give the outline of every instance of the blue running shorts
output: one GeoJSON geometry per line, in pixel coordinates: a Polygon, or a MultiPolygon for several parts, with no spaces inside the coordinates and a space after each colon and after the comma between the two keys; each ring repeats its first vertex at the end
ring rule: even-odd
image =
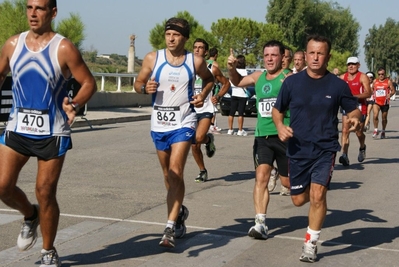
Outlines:
{"type": "Polygon", "coordinates": [[[193,142],[195,138],[195,130],[190,128],[184,127],[179,129],[166,132],[157,132],[151,131],[151,136],[155,145],[156,149],[159,150],[163,151],[170,150],[172,144],[180,142],[188,141],[193,142]]]}

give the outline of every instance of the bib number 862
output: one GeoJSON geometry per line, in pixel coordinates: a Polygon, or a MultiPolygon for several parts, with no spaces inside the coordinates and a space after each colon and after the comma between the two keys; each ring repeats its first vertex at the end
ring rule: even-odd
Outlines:
{"type": "Polygon", "coordinates": [[[164,122],[172,121],[172,122],[176,121],[175,116],[176,116],[175,112],[162,112],[158,111],[157,113],[157,117],[158,121],[166,121],[164,122]]]}

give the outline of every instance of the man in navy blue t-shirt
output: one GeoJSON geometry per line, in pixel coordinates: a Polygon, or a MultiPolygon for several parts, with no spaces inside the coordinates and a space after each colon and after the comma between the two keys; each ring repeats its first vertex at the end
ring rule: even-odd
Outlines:
{"type": "Polygon", "coordinates": [[[307,69],[295,75],[290,76],[285,79],[278,97],[273,109],[273,120],[278,131],[279,138],[283,141],[288,141],[287,156],[289,156],[291,195],[294,205],[301,206],[310,201],[309,216],[309,225],[307,231],[300,261],[313,262],[317,259],[317,248],[316,244],[319,238],[322,225],[326,215],[327,207],[326,196],[335,162],[336,154],[341,148],[338,139],[338,111],[340,106],[347,111],[349,128],[353,130],[358,128],[361,114],[357,106],[357,99],[353,97],[347,83],[327,71],[327,65],[330,58],[331,41],[320,35],[312,35],[307,38],[306,57],[307,69]],[[291,116],[290,126],[285,126],[283,122],[284,114],[289,109],[291,116]]]}

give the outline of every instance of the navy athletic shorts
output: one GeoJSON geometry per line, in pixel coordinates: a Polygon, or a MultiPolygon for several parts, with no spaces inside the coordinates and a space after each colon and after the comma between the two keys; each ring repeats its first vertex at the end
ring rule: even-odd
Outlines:
{"type": "Polygon", "coordinates": [[[328,187],[331,180],[335,163],[336,153],[328,151],[321,154],[318,158],[314,159],[299,159],[289,158],[289,174],[291,190],[291,195],[297,195],[303,193],[310,184],[310,183],[314,183],[322,185],[328,187]]]}

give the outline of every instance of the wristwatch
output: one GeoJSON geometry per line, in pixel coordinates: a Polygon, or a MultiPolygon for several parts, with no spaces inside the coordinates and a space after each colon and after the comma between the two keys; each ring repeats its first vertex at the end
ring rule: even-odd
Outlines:
{"type": "Polygon", "coordinates": [[[80,109],[80,107],[78,103],[76,102],[70,102],[70,104],[76,113],[78,113],[80,109]]]}
{"type": "Polygon", "coordinates": [[[141,87],[141,93],[144,94],[148,94],[146,91],[146,84],[143,84],[141,87]]]}

